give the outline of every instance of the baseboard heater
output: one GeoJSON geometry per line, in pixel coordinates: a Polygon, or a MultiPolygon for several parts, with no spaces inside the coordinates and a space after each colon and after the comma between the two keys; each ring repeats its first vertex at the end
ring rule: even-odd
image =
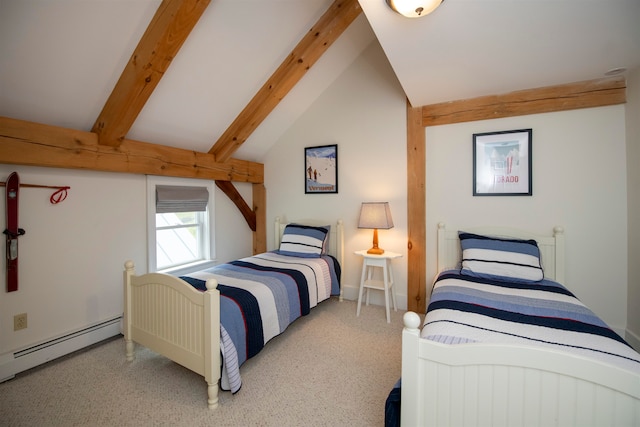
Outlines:
{"type": "Polygon", "coordinates": [[[122,315],[111,319],[107,320],[65,335],[18,351],[0,356],[0,382],[8,380],[12,378],[19,373],[55,359],[94,344],[111,337],[121,334],[121,325],[122,315]]]}

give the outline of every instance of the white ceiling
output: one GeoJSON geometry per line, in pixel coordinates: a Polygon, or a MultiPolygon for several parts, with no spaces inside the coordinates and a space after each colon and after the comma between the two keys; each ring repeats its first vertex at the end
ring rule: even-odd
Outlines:
{"type": "Polygon", "coordinates": [[[404,18],[397,14],[389,13],[385,1],[363,0],[361,4],[394,70],[412,105],[416,106],[567,83],[604,77],[604,73],[613,68],[625,67],[630,69],[640,66],[640,0],[447,0],[431,15],[415,19],[404,18]]]}
{"type": "MultiPolygon", "coordinates": [[[[407,19],[391,11],[383,0],[360,0],[364,14],[357,19],[233,157],[258,161],[306,108],[377,38],[408,97],[414,106],[599,78],[612,68],[624,67],[632,69],[640,67],[640,0],[446,0],[433,14],[417,19],[407,19]]],[[[88,131],[93,124],[161,0],[0,0],[0,115],[88,131]]],[[[126,138],[207,152],[292,49],[330,5],[333,0],[212,0],[205,12],[139,116],[126,138]]]]}

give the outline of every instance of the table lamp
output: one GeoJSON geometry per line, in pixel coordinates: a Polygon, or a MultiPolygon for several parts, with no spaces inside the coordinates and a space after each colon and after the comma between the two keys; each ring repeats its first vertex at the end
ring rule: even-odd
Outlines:
{"type": "Polygon", "coordinates": [[[384,250],[378,247],[378,229],[389,229],[394,226],[388,202],[363,202],[361,208],[358,226],[358,228],[373,229],[373,246],[366,252],[369,254],[375,254],[380,255],[384,253],[384,250]]]}

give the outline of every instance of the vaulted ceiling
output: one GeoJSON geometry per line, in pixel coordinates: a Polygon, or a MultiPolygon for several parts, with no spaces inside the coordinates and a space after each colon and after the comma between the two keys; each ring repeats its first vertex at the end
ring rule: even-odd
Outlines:
{"type": "MultiPolygon", "coordinates": [[[[157,80],[146,96],[135,92],[146,90],[130,83],[126,100],[115,101],[120,108],[127,103],[140,103],[130,124],[125,126],[126,139],[206,153],[215,146],[278,69],[286,61],[328,10],[344,2],[323,0],[0,0],[0,116],[87,132],[99,132],[103,110],[155,15],[163,7],[188,8],[184,21],[172,21],[172,31],[187,38],[164,65],[155,63],[157,80]]],[[[600,78],[609,70],[622,67],[633,69],[640,67],[640,0],[447,0],[433,14],[417,19],[404,18],[390,10],[384,0],[359,0],[363,13],[356,14],[346,29],[276,106],[259,123],[245,115],[246,143],[232,149],[232,157],[259,163],[272,145],[305,110],[371,43],[379,43],[412,105],[417,106],[600,78]]],[[[117,115],[105,116],[115,122],[117,115]]]]}

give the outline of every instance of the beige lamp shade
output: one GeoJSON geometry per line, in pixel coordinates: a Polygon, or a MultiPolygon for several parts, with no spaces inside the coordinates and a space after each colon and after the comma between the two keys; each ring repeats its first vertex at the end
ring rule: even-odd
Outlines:
{"type": "Polygon", "coordinates": [[[394,226],[388,201],[386,202],[363,202],[361,208],[358,226],[358,228],[370,229],[374,229],[373,240],[373,246],[366,252],[370,254],[383,254],[384,250],[378,247],[378,229],[389,229],[394,226]]]}

